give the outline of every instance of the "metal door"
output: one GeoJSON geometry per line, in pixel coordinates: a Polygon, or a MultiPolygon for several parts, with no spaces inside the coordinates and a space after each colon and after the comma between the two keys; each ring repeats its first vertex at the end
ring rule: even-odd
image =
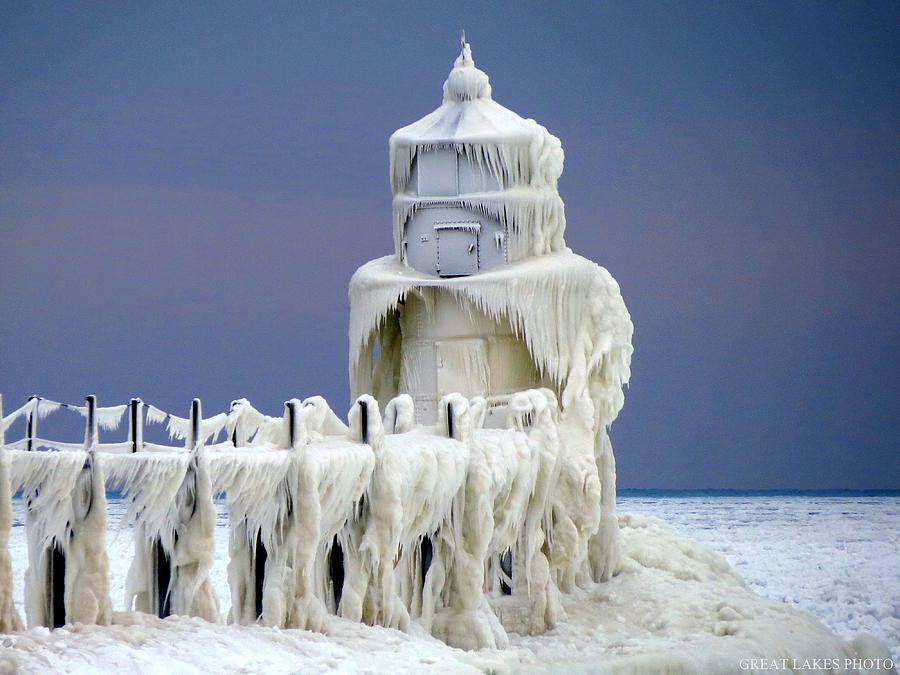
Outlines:
{"type": "Polygon", "coordinates": [[[434,226],[437,239],[437,266],[438,274],[443,277],[464,276],[477,273],[479,268],[478,255],[478,233],[481,225],[477,223],[440,223],[434,226]]]}

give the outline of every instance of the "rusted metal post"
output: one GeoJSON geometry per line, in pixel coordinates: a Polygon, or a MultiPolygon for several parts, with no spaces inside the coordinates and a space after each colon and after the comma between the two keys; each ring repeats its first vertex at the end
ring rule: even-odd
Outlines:
{"type": "MultiPolygon", "coordinates": [[[[501,569],[507,578],[511,580],[513,579],[513,558],[511,549],[508,549],[500,555],[499,560],[501,569]]],[[[504,595],[511,595],[512,589],[502,576],[501,578],[501,593],[504,595]]]]}

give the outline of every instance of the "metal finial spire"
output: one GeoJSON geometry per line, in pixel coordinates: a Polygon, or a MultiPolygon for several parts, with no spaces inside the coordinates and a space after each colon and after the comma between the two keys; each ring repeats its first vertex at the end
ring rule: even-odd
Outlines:
{"type": "Polygon", "coordinates": [[[464,29],[463,28],[461,35],[461,40],[460,38],[461,46],[464,47],[466,43],[466,34],[464,29]]]}

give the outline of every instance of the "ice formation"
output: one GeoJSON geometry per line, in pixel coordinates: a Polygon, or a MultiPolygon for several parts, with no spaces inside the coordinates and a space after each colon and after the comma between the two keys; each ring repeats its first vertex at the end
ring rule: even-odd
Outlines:
{"type": "Polygon", "coordinates": [[[323,542],[331,542],[355,511],[375,465],[371,447],[358,436],[348,439],[346,434],[327,434],[323,431],[349,431],[319,396],[303,402],[296,399],[287,402],[283,418],[265,417],[243,399],[232,408],[231,429],[241,428],[241,439],[254,438],[244,446],[215,453],[216,491],[225,493],[231,524],[229,579],[232,595],[231,620],[249,624],[260,618],[264,624],[324,631],[327,612],[324,591],[317,592],[316,561],[325,557],[323,542]],[[256,599],[257,566],[264,565],[262,596],[256,599]]]}
{"type": "Polygon", "coordinates": [[[351,279],[350,371],[353,394],[372,393],[383,406],[399,394],[411,393],[427,405],[455,389],[469,397],[484,398],[490,427],[503,426],[501,411],[516,392],[530,387],[546,391],[553,416],[553,434],[541,440],[553,446],[553,479],[532,508],[544,510],[544,526],[528,535],[532,543],[512,557],[530,584],[533,576],[545,589],[544,618],[534,617],[534,626],[554,623],[556,586],[568,591],[589,580],[606,581],[616,570],[619,555],[618,532],[615,515],[615,465],[607,430],[623,405],[623,387],[630,375],[632,324],[617,284],[606,270],[566,249],[564,208],[556,187],[564,164],[560,141],[533,120],[526,120],[493,101],[487,76],[476,67],[466,43],[444,86],[444,104],[424,118],[395,132],[390,141],[396,253],[361,266],[351,279]],[[476,220],[479,228],[459,241],[473,241],[466,250],[441,249],[441,231],[450,226],[464,233],[476,220]],[[482,269],[482,251],[505,246],[502,265],[488,254],[482,269]],[[437,241],[432,250],[427,224],[433,222],[437,241]],[[448,273],[445,260],[453,255],[454,267],[448,273]],[[432,266],[426,258],[433,250],[437,260],[432,266]],[[418,223],[418,213],[434,213],[418,223]],[[486,240],[478,231],[494,234],[486,240]]]}
{"type": "Polygon", "coordinates": [[[92,448],[87,451],[31,453],[13,449],[13,489],[21,489],[28,508],[26,519],[29,547],[29,567],[26,573],[26,612],[29,625],[52,625],[54,608],[47,581],[56,549],[65,555],[63,602],[65,620],[106,625],[111,621],[111,611],[108,590],[108,565],[106,547],[106,494],[102,462],[92,448]]]}
{"type": "Polygon", "coordinates": [[[559,591],[611,576],[618,564],[614,463],[607,430],[623,404],[622,387],[629,377],[632,325],[617,285],[606,270],[566,249],[564,208],[556,187],[563,165],[562,144],[543,127],[493,102],[488,76],[476,68],[466,43],[444,86],[443,105],[423,119],[394,133],[390,143],[396,253],[361,267],[351,281],[350,369],[355,401],[344,423],[320,396],[286,402],[282,417],[265,415],[241,398],[227,412],[204,419],[196,400],[187,419],[139,401],[107,408],[63,404],[36,397],[2,421],[4,428],[25,415],[29,437],[12,446],[14,472],[29,501],[29,622],[51,624],[46,578],[55,546],[66,556],[66,620],[109,622],[104,551],[104,481],[123,490],[129,505],[122,525],[134,527],[135,554],[126,582],[126,606],[143,612],[222,619],[208,576],[214,557],[214,495],[223,495],[230,519],[229,578],[232,622],[324,630],[329,612],[357,621],[408,630],[414,621],[450,644],[470,649],[508,645],[507,635],[488,598],[508,594],[527,609],[526,633],[541,633],[560,618],[559,591]],[[84,447],[38,439],[36,421],[59,408],[69,408],[89,419],[84,447]],[[98,444],[97,428],[115,428],[130,408],[129,441],[121,444],[98,444]],[[143,442],[142,416],[149,424],[162,424],[183,448],[143,442]]]}
{"type": "MultiPolygon", "coordinates": [[[[12,496],[10,480],[10,462],[8,452],[4,446],[5,426],[0,426],[0,631],[4,633],[23,630],[21,619],[13,603],[13,583],[11,558],[8,544],[13,518],[11,500],[12,496]]],[[[4,423],[2,412],[2,397],[0,397],[0,425],[4,423]]]]}
{"type": "Polygon", "coordinates": [[[219,620],[218,600],[207,577],[215,555],[213,538],[215,516],[209,460],[204,446],[198,442],[189,450],[144,446],[144,452],[112,455],[106,458],[110,485],[121,489],[130,503],[122,524],[134,527],[135,556],[126,581],[126,606],[144,612],[197,616],[212,621],[219,620]]]}
{"type": "Polygon", "coordinates": [[[565,221],[563,205],[555,186],[563,168],[563,153],[560,141],[534,120],[523,118],[492,100],[488,76],[475,66],[469,44],[465,45],[444,85],[443,105],[417,122],[395,131],[390,140],[391,182],[394,193],[394,235],[398,257],[402,257],[402,245],[405,226],[421,203],[408,193],[413,167],[418,157],[432,150],[450,149],[471,161],[480,172],[493,178],[504,189],[491,193],[481,192],[472,197],[460,196],[441,201],[489,214],[508,225],[508,236],[515,258],[565,250],[563,236],[565,221]]]}
{"type": "MultiPolygon", "coordinates": [[[[4,635],[0,651],[0,669],[19,672],[93,673],[100,669],[118,672],[151,672],[164,668],[172,672],[349,672],[460,673],[579,672],[620,673],[673,672],[694,674],[774,671],[774,667],[739,669],[743,658],[794,659],[839,659],[840,669],[807,668],[801,672],[897,672],[889,668],[843,667],[846,662],[891,658],[877,639],[850,636],[861,628],[844,621],[832,626],[842,639],[794,604],[767,599],[752,592],[717,554],[650,517],[620,515],[623,548],[622,571],[608,582],[561,596],[567,618],[553,631],[540,635],[525,635],[516,596],[490,599],[505,623],[522,634],[510,633],[510,649],[468,652],[450,648],[415,629],[407,634],[331,616],[326,634],[252,626],[211,624],[196,618],[172,617],[164,621],[146,614],[119,612],[113,626],[71,625],[62,630],[33,629],[18,635],[4,635]]],[[[862,566],[862,575],[876,572],[871,559],[835,556],[834,537],[821,535],[795,549],[762,550],[761,545],[729,553],[738,570],[800,582],[810,578],[809,567],[820,563],[829,572],[812,585],[839,589],[864,577],[846,578],[847,565],[862,566]]],[[[880,545],[893,545],[882,536],[896,506],[896,498],[866,499],[859,508],[842,498],[831,510],[853,538],[862,539],[853,552],[880,545]],[[849,521],[841,514],[849,508],[855,515],[867,514],[875,518],[849,521]]],[[[727,514],[738,502],[728,501],[695,509],[698,530],[725,542],[731,528],[744,529],[727,514]]],[[[771,535],[791,536],[810,529],[808,525],[789,526],[781,519],[795,509],[805,518],[810,503],[805,500],[774,512],[777,530],[772,530],[772,500],[762,500],[763,520],[755,523],[771,535]]],[[[808,606],[823,615],[833,612],[871,611],[878,605],[862,585],[852,605],[822,597],[808,606]]],[[[879,561],[884,567],[866,581],[888,598],[897,587],[893,566],[896,556],[879,561]]],[[[122,546],[111,555],[112,569],[127,568],[129,557],[122,546]]],[[[229,593],[224,573],[213,577],[220,598],[229,593]]],[[[14,528],[14,552],[25,546],[23,528],[14,528]]],[[[217,539],[227,547],[227,526],[220,525],[217,539]]]]}
{"type": "MultiPolygon", "coordinates": [[[[367,405],[354,410],[354,422],[366,415],[367,433],[375,455],[375,467],[360,513],[349,525],[343,537],[344,550],[359,552],[347,557],[347,569],[340,608],[341,615],[356,620],[404,629],[408,627],[411,609],[414,615],[426,614],[433,603],[422,573],[421,546],[424,540],[435,535],[448,521],[453,503],[465,475],[468,451],[465,443],[430,429],[414,428],[404,433],[386,434],[374,398],[367,395],[360,398],[367,405]]],[[[393,401],[392,414],[404,408],[405,400],[393,401]]],[[[457,408],[457,414],[465,414],[457,408]]]]}
{"type": "MultiPolygon", "coordinates": [[[[498,592],[500,580],[517,590],[538,600],[540,620],[545,619],[548,574],[536,579],[530,575],[536,568],[534,541],[544,515],[548,483],[551,479],[556,458],[554,446],[549,448],[549,467],[539,456],[544,451],[521,430],[472,429],[464,417],[460,422],[460,436],[468,442],[471,454],[465,484],[454,518],[452,536],[441,537],[435,556],[446,579],[431,627],[432,633],[449,644],[469,649],[509,646],[504,630],[490,609],[483,591],[485,586],[498,592]],[[503,569],[500,558],[511,551],[520,574],[503,569]]],[[[546,403],[539,392],[529,392],[513,400],[511,408],[521,414],[533,413],[533,399],[546,403]]],[[[539,422],[537,433],[547,432],[539,422]]]]}
{"type": "MultiPolygon", "coordinates": [[[[31,563],[26,582],[29,622],[34,625],[55,623],[48,584],[51,551],[59,544],[66,563],[65,620],[104,624],[110,622],[105,551],[105,483],[122,490],[128,507],[120,526],[134,526],[135,554],[126,581],[126,607],[153,614],[176,614],[220,621],[219,606],[208,577],[214,553],[214,494],[224,494],[231,525],[229,576],[232,622],[325,630],[329,611],[365,623],[408,629],[412,619],[452,644],[472,648],[505,646],[508,640],[484,593],[505,587],[531,604],[534,619],[528,629],[537,632],[555,623],[558,612],[557,586],[551,577],[552,493],[560,473],[557,399],[551,390],[529,390],[511,397],[506,429],[483,429],[487,401],[453,394],[442,397],[435,426],[416,424],[414,404],[407,394],[389,401],[382,421],[377,401],[367,394],[356,399],[345,425],[321,397],[287,401],[283,417],[265,416],[244,399],[234,402],[229,413],[213,416],[215,428],[197,417],[188,420],[184,449],[143,443],[140,425],[129,430],[130,442],[79,446],[34,439],[36,451],[23,450],[29,439],[12,444],[13,487],[22,486],[29,506],[27,528],[31,563]],[[230,440],[206,447],[204,440],[224,428],[230,440]],[[341,561],[337,571],[333,559],[339,546],[341,561]]],[[[164,423],[174,416],[154,413],[147,419],[164,423]]]]}

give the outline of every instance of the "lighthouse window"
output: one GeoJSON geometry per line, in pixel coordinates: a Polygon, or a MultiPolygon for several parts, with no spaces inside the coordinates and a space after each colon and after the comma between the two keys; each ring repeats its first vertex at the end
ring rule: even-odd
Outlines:
{"type": "Polygon", "coordinates": [[[443,149],[419,153],[415,161],[408,186],[408,192],[426,197],[447,196],[495,191],[501,189],[497,179],[485,166],[480,166],[465,154],[459,154],[453,149],[443,149]]]}
{"type": "Polygon", "coordinates": [[[499,189],[499,185],[495,176],[486,167],[478,165],[475,161],[464,155],[459,155],[458,164],[458,176],[459,194],[465,194],[495,191],[499,189]]]}
{"type": "Polygon", "coordinates": [[[457,152],[453,149],[445,149],[421,153],[417,158],[418,188],[419,194],[425,196],[446,196],[459,194],[457,179],[457,152]]]}

